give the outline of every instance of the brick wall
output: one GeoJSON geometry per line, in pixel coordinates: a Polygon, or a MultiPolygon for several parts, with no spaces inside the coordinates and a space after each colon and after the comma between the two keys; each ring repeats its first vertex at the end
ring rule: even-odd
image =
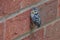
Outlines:
{"type": "Polygon", "coordinates": [[[0,40],[60,40],[60,17],[59,19],[60,15],[60,11],[59,6],[60,8],[59,0],[0,0],[0,40]],[[41,19],[41,21],[42,23],[40,28],[38,28],[31,30],[30,27],[30,14],[33,7],[37,7],[38,8],[40,12],[39,12],[41,19]]]}

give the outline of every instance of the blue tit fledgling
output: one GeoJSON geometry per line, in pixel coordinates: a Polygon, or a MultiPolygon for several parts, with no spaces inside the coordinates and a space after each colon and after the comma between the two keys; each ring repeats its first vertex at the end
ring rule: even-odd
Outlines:
{"type": "Polygon", "coordinates": [[[41,21],[38,8],[32,8],[31,14],[31,18],[34,24],[38,27],[40,27],[41,23],[41,21]]]}

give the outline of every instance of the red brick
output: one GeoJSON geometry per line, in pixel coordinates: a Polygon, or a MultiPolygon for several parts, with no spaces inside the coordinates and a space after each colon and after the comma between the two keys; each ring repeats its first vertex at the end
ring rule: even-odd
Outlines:
{"type": "Polygon", "coordinates": [[[3,34],[4,30],[4,24],[2,23],[0,23],[0,40],[3,40],[4,32],[3,34]]]}
{"type": "Polygon", "coordinates": [[[58,8],[57,12],[57,16],[60,17],[60,0],[58,0],[58,4],[57,7],[58,5],[57,10],[58,8]]]}
{"type": "Polygon", "coordinates": [[[11,39],[13,39],[20,35],[21,35],[29,31],[30,29],[30,15],[29,17],[30,13],[30,10],[25,12],[24,13],[17,16],[13,18],[6,21],[6,25],[8,32],[7,30],[8,34],[9,35],[11,36],[11,39]]]}
{"type": "Polygon", "coordinates": [[[58,22],[51,24],[48,26],[47,25],[46,32],[46,40],[60,40],[60,21],[56,21],[58,22]]]}
{"type": "Polygon", "coordinates": [[[43,40],[43,35],[44,37],[43,33],[44,35],[44,29],[42,29],[38,30],[38,31],[33,33],[27,37],[21,40],[43,40]]]}
{"type": "Polygon", "coordinates": [[[16,1],[12,0],[0,0],[0,11],[1,9],[0,13],[1,11],[0,16],[2,16],[0,17],[5,16],[14,12],[20,9],[20,4],[21,0],[14,0],[16,1]]]}
{"type": "Polygon", "coordinates": [[[57,1],[55,0],[53,1],[46,2],[45,4],[44,4],[38,7],[40,11],[40,13],[42,24],[45,24],[55,19],[56,19],[57,15],[57,1]]]}

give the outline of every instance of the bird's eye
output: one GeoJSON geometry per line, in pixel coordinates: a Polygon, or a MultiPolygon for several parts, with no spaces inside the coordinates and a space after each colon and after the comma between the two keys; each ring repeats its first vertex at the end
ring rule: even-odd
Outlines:
{"type": "Polygon", "coordinates": [[[37,13],[39,12],[35,11],[33,12],[37,13]]]}
{"type": "Polygon", "coordinates": [[[36,11],[35,10],[35,12],[36,12],[36,11]]]}

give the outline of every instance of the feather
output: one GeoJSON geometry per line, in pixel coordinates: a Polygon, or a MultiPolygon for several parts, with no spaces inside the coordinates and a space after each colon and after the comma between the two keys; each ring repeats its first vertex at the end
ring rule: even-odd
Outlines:
{"type": "Polygon", "coordinates": [[[40,27],[41,23],[41,21],[38,8],[33,8],[31,12],[31,18],[34,23],[37,27],[40,27]]]}

